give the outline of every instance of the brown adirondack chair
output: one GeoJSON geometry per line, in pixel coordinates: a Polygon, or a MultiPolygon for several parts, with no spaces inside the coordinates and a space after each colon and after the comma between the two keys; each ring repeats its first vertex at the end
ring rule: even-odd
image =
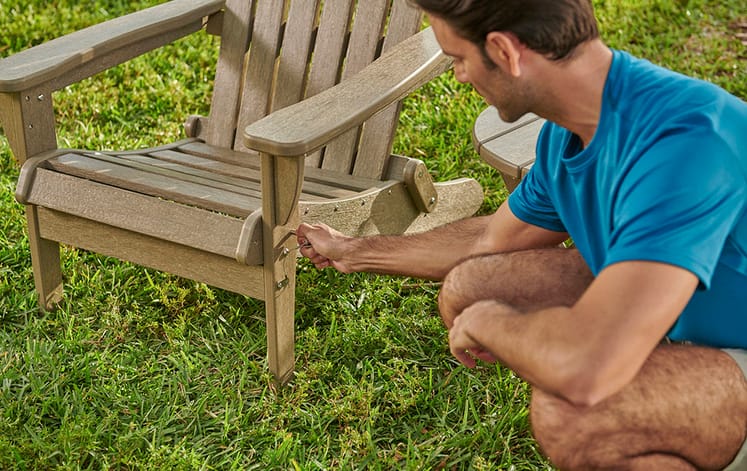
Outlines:
{"type": "Polygon", "coordinates": [[[26,208],[36,288],[42,309],[51,309],[62,297],[59,243],[75,246],[182,276],[265,301],[269,368],[280,383],[289,379],[294,367],[295,237],[291,236],[299,221],[322,221],[349,234],[403,233],[419,231],[473,214],[482,202],[482,189],[472,178],[434,184],[422,161],[390,154],[401,98],[450,67],[429,30],[420,31],[421,15],[404,0],[175,0],[82,30],[0,60],[0,119],[16,159],[23,164],[15,196],[26,208]],[[51,92],[201,29],[222,36],[209,117],[190,117],[185,126],[187,138],[171,145],[134,151],[102,152],[57,148],[51,92]]]}

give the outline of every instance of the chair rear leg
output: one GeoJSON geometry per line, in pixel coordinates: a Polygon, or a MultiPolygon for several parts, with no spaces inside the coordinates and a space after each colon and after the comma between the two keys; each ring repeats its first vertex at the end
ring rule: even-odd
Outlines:
{"type": "Polygon", "coordinates": [[[29,204],[26,208],[26,214],[35,285],[39,301],[40,309],[45,310],[51,310],[61,301],[63,290],[60,257],[60,248],[58,243],[41,237],[40,232],[38,214],[38,208],[29,204]]]}

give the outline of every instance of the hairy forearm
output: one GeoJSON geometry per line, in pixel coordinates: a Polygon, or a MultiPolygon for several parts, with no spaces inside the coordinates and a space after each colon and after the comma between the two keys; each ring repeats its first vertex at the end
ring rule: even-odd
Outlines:
{"type": "MultiPolygon", "coordinates": [[[[467,309],[455,321],[455,326],[477,346],[487,351],[502,364],[514,371],[533,386],[580,406],[592,405],[602,400],[620,389],[631,380],[640,365],[626,364],[619,368],[620,363],[613,360],[619,357],[612,342],[607,343],[599,335],[600,329],[574,321],[573,307],[554,307],[524,314],[504,304],[491,301],[482,301],[467,309]]],[[[457,330],[452,337],[459,335],[457,330]]]]}
{"type": "Polygon", "coordinates": [[[522,312],[491,297],[473,303],[456,316],[450,336],[451,351],[467,365],[471,362],[465,355],[465,349],[484,349],[535,387],[580,406],[593,405],[614,394],[627,385],[636,375],[690,300],[698,284],[698,278],[692,273],[677,266],[656,262],[633,261],[614,264],[601,271],[577,301],[571,304],[526,309],[522,312]]]}
{"type": "Polygon", "coordinates": [[[333,267],[342,272],[370,272],[383,274],[402,275],[434,280],[441,280],[459,263],[478,254],[486,254],[553,246],[563,240],[564,235],[548,231],[522,222],[511,213],[508,205],[504,203],[494,215],[468,218],[418,234],[389,236],[383,235],[359,238],[347,236],[323,224],[302,224],[298,227],[296,235],[303,256],[307,257],[319,268],[333,267]]]}
{"type": "Polygon", "coordinates": [[[435,280],[442,280],[453,267],[472,254],[478,241],[482,236],[488,224],[488,217],[475,217],[454,222],[427,232],[403,236],[374,236],[347,240],[348,247],[344,250],[345,256],[345,263],[352,271],[399,275],[435,280]]]}

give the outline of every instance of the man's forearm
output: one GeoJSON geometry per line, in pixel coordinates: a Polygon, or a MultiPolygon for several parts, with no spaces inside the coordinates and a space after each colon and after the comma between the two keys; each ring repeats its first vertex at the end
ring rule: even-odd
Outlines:
{"type": "Polygon", "coordinates": [[[475,217],[458,221],[426,232],[403,236],[379,236],[351,239],[347,241],[350,245],[345,251],[345,264],[354,271],[409,276],[440,281],[456,264],[472,255],[476,243],[483,234],[487,225],[488,217],[475,217]]]}
{"type": "MultiPolygon", "coordinates": [[[[470,367],[475,364],[471,356],[474,352],[483,350],[535,387],[579,405],[587,405],[600,399],[600,394],[594,386],[587,383],[598,375],[594,363],[600,357],[593,354],[594,347],[593,334],[573,322],[572,308],[566,307],[549,308],[525,314],[499,302],[487,300],[474,304],[457,317],[450,332],[450,347],[453,353],[461,362],[470,367]]],[[[605,391],[604,396],[608,395],[610,391],[605,391]]]]}

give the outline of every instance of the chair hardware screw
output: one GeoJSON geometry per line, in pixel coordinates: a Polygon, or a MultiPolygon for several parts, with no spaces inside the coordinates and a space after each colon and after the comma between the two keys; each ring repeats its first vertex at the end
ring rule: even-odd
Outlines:
{"type": "Polygon", "coordinates": [[[280,290],[288,286],[289,282],[289,280],[286,276],[283,280],[277,282],[276,286],[278,290],[280,290]]]}

